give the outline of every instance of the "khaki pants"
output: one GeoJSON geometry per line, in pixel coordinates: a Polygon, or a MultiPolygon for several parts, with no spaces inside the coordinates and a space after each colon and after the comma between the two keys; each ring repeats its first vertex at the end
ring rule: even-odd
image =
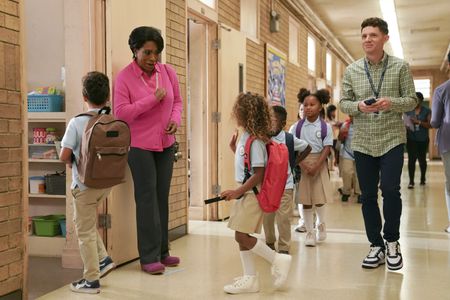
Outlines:
{"type": "Polygon", "coordinates": [[[108,255],[102,240],[96,228],[97,214],[97,208],[100,202],[104,200],[109,195],[111,188],[103,189],[95,189],[89,188],[81,192],[78,187],[72,190],[72,194],[74,198],[74,221],[78,238],[81,257],[84,265],[84,269],[83,278],[89,281],[98,280],[100,275],[99,266],[99,261],[108,255]]]}
{"type": "Polygon", "coordinates": [[[352,187],[353,189],[355,194],[360,195],[361,195],[361,193],[357,176],[356,172],[356,168],[355,161],[353,160],[341,157],[340,162],[340,168],[341,176],[343,180],[343,184],[342,193],[346,195],[351,195],[352,187]]]}
{"type": "Polygon", "coordinates": [[[279,208],[276,212],[272,213],[264,213],[263,225],[266,239],[266,243],[270,244],[274,244],[276,240],[274,223],[276,222],[279,233],[278,246],[278,251],[289,251],[291,238],[291,229],[290,218],[292,215],[293,205],[293,190],[289,189],[284,191],[279,208]]]}

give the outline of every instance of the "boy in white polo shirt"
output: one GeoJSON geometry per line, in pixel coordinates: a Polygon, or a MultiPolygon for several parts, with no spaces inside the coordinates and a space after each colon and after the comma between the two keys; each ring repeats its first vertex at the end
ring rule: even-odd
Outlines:
{"type": "MultiPolygon", "coordinates": [[[[73,292],[95,294],[100,292],[100,286],[99,279],[116,267],[107,253],[101,237],[97,231],[96,225],[97,215],[97,207],[108,195],[112,188],[99,189],[89,188],[84,185],[80,180],[76,164],[80,156],[80,147],[83,134],[86,126],[89,120],[88,116],[73,117],[69,122],[61,144],[62,149],[60,156],[60,160],[66,163],[72,170],[72,180],[71,191],[74,198],[74,219],[80,250],[81,257],[84,265],[84,273],[82,279],[70,284],[70,288],[73,292]]],[[[106,105],[109,100],[110,90],[108,77],[102,73],[98,72],[90,72],[82,79],[83,87],[82,93],[84,100],[87,104],[90,112],[93,111],[97,112],[106,105]]]]}
{"type": "Polygon", "coordinates": [[[278,252],[284,254],[289,254],[290,243],[291,239],[291,229],[290,218],[292,214],[293,206],[293,193],[294,183],[291,164],[295,165],[296,156],[293,154],[297,152],[302,154],[300,159],[302,159],[311,151],[311,147],[304,141],[299,139],[282,129],[286,126],[287,113],[283,106],[272,106],[273,112],[271,118],[273,135],[272,140],[278,143],[286,144],[290,153],[290,161],[295,160],[291,162],[288,168],[288,180],[287,180],[284,193],[282,197],[279,209],[273,213],[265,213],[263,224],[266,240],[266,244],[270,247],[275,250],[275,244],[276,240],[274,222],[276,221],[279,234],[278,245],[278,252]]]}

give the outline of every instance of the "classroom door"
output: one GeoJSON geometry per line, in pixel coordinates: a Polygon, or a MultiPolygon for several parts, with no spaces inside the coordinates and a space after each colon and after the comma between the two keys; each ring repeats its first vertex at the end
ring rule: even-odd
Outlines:
{"type": "MultiPolygon", "coordinates": [[[[106,1],[106,67],[107,73],[112,82],[114,88],[114,82],[118,72],[132,61],[132,54],[127,42],[129,35],[133,29],[139,26],[151,26],[161,30],[163,37],[165,37],[166,17],[166,10],[165,1],[161,1],[160,5],[154,5],[153,1],[143,0],[133,0],[133,5],[130,5],[130,1],[124,0],[116,0],[112,1],[106,1]]],[[[126,169],[126,182],[113,188],[110,196],[107,202],[107,214],[110,219],[110,226],[108,226],[106,237],[106,245],[108,252],[117,264],[121,264],[132,260],[138,257],[135,211],[134,190],[132,177],[129,168],[126,169]]]]}
{"type": "MultiPolygon", "coordinates": [[[[246,38],[242,32],[220,25],[218,32],[219,40],[218,63],[218,110],[220,113],[220,121],[218,125],[218,181],[222,191],[236,188],[236,183],[234,173],[234,155],[229,146],[229,142],[236,128],[235,121],[231,119],[232,108],[236,98],[239,93],[245,91],[245,75],[246,53],[246,38]]],[[[218,205],[218,219],[223,220],[229,217],[232,201],[221,201],[218,205]]]]}

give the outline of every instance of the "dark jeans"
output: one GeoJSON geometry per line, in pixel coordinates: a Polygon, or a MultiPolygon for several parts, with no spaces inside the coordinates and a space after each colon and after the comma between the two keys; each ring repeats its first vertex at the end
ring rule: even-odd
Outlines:
{"type": "Polygon", "coordinates": [[[403,164],[403,160],[404,144],[401,144],[380,157],[375,157],[355,151],[355,158],[357,173],[361,191],[362,210],[368,239],[373,246],[385,247],[381,233],[383,228],[384,239],[389,242],[393,242],[398,240],[400,236],[399,231],[402,208],[400,189],[400,183],[403,164]],[[381,183],[380,187],[382,192],[383,201],[384,229],[382,226],[382,220],[378,203],[378,187],[381,177],[381,183]]]}
{"type": "Polygon", "coordinates": [[[173,169],[174,154],[171,146],[162,152],[156,152],[144,150],[137,148],[131,148],[128,160],[134,183],[134,188],[136,207],[136,214],[138,245],[138,249],[141,263],[145,264],[157,262],[169,255],[168,242],[168,199],[173,169]]]}
{"type": "Polygon", "coordinates": [[[409,180],[409,184],[414,183],[415,169],[416,161],[418,158],[421,172],[421,177],[420,182],[425,184],[426,178],[426,172],[427,166],[426,155],[428,147],[429,142],[427,141],[421,142],[408,139],[407,142],[408,162],[409,180]]]}

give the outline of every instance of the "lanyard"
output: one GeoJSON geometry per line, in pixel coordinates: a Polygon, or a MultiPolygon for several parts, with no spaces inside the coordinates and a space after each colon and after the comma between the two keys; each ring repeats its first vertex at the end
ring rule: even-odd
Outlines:
{"type": "MultiPolygon", "coordinates": [[[[158,76],[159,78],[157,71],[155,75],[156,79],[155,77],[156,83],[156,89],[160,88],[159,87],[159,80],[158,76]]],[[[150,89],[150,87],[145,80],[141,74],[141,77],[140,77],[145,86],[150,89]]]]}
{"type": "Polygon", "coordinates": [[[368,67],[367,61],[368,60],[364,59],[364,63],[365,71],[374,94],[375,98],[378,98],[379,94],[381,90],[382,82],[383,82],[385,73],[387,69],[388,60],[388,56],[386,53],[386,58],[384,63],[382,72],[378,86],[377,90],[375,90],[375,87],[371,76],[368,67]]]}

